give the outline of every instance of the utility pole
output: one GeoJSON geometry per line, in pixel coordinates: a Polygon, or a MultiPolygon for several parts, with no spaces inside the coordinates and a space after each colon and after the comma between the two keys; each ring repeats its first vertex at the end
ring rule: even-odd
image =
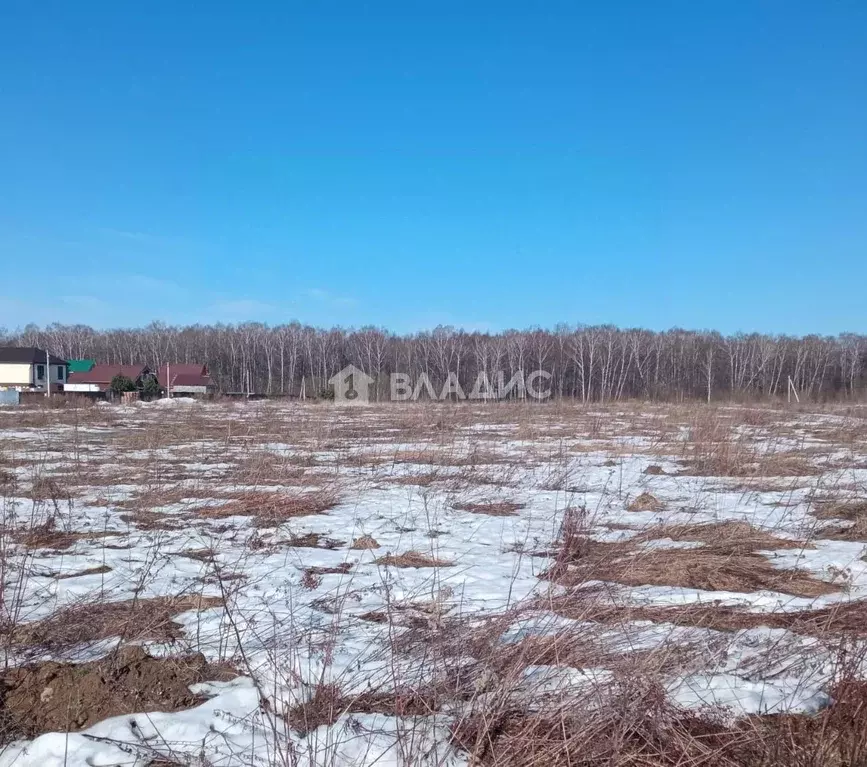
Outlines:
{"type": "Polygon", "coordinates": [[[167,372],[166,380],[167,382],[167,398],[171,399],[171,383],[170,368],[170,364],[168,363],[166,364],[167,372]]]}
{"type": "Polygon", "coordinates": [[[46,374],[46,397],[51,398],[51,383],[50,379],[51,375],[50,364],[50,353],[46,350],[46,362],[45,366],[46,374]]]}
{"type": "Polygon", "coordinates": [[[797,403],[800,403],[799,395],[792,379],[790,375],[788,378],[788,402],[791,403],[791,400],[793,393],[797,403]]]}

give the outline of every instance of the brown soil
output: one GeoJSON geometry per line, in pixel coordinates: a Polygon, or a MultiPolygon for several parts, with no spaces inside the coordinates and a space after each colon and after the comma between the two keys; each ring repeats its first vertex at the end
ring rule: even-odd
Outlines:
{"type": "Polygon", "coordinates": [[[210,680],[230,680],[238,674],[227,666],[209,664],[201,654],[179,658],[159,659],[150,657],[142,647],[127,646],[97,662],[79,664],[48,662],[7,670],[0,677],[0,719],[3,723],[0,739],[7,742],[15,738],[31,738],[46,732],[61,732],[81,730],[109,717],[138,712],[179,710],[197,705],[202,699],[189,692],[189,685],[210,680]]]}

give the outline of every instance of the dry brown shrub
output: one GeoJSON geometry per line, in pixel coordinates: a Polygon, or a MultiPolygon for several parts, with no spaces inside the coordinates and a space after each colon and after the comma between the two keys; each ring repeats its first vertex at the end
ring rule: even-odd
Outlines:
{"type": "Polygon", "coordinates": [[[452,562],[438,559],[416,551],[409,551],[398,555],[392,554],[388,554],[375,560],[376,564],[402,568],[446,567],[451,566],[452,562]]]}
{"type": "Polygon", "coordinates": [[[627,505],[627,510],[633,512],[642,512],[646,511],[657,512],[664,510],[665,504],[649,492],[642,492],[627,505]]]}
{"type": "Polygon", "coordinates": [[[313,694],[309,699],[290,708],[285,715],[288,725],[294,730],[303,735],[321,726],[334,724],[344,711],[345,701],[338,686],[334,684],[325,684],[319,683],[316,687],[313,694]]]}
{"type": "Polygon", "coordinates": [[[376,539],[369,535],[363,535],[353,540],[350,546],[350,549],[359,550],[369,550],[379,548],[380,546],[376,539]]]}
{"type": "Polygon", "coordinates": [[[99,661],[78,664],[47,662],[7,670],[0,675],[0,717],[5,725],[0,732],[0,742],[4,743],[15,738],[33,738],[45,732],[75,732],[110,717],[145,711],[175,711],[199,704],[203,700],[188,691],[191,684],[212,680],[227,681],[238,674],[227,666],[209,664],[201,654],[176,658],[152,658],[140,646],[127,646],[99,661]]]}
{"type": "Polygon", "coordinates": [[[524,504],[510,501],[489,501],[491,502],[467,503],[461,503],[453,505],[453,509],[491,516],[514,516],[520,509],[524,508],[524,504]]]}
{"type": "Polygon", "coordinates": [[[11,636],[12,643],[22,648],[57,651],[82,643],[118,636],[128,641],[156,640],[169,641],[182,637],[182,627],[172,620],[173,616],[189,610],[201,610],[222,605],[222,598],[197,596],[164,597],[105,603],[84,603],[65,608],[42,620],[20,624],[12,629],[11,636]]]}
{"type": "MultiPolygon", "coordinates": [[[[646,475],[655,475],[653,476],[665,475],[666,473],[662,467],[654,464],[647,466],[642,473],[646,475]]],[[[605,465],[608,466],[617,466],[616,462],[612,461],[607,461],[605,465]]]]}
{"type": "Polygon", "coordinates": [[[69,487],[59,482],[57,478],[41,476],[37,478],[32,484],[30,496],[35,501],[69,501],[72,497],[72,493],[69,487]]]}
{"type": "Polygon", "coordinates": [[[322,578],[308,570],[303,573],[303,575],[300,582],[302,587],[308,590],[314,590],[318,588],[321,583],[322,578]]]}

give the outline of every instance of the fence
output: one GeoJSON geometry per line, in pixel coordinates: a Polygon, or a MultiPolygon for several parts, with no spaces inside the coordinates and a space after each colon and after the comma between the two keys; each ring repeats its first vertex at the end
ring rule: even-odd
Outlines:
{"type": "Polygon", "coordinates": [[[0,405],[18,405],[20,402],[20,393],[16,390],[0,390],[0,405]]]}

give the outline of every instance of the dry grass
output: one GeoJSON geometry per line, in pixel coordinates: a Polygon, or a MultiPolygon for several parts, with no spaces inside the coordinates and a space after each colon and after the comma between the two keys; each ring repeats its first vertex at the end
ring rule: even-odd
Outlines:
{"type": "Polygon", "coordinates": [[[754,612],[741,608],[718,605],[694,604],[679,606],[642,606],[613,604],[600,595],[573,593],[542,602],[543,607],[568,618],[614,626],[621,626],[637,621],[646,621],[730,632],[763,627],[789,630],[797,634],[826,638],[830,636],[867,636],[867,602],[860,600],[845,602],[821,609],[784,612],[754,612]]]}
{"type": "Polygon", "coordinates": [[[296,548],[312,548],[337,549],[345,545],[345,542],[331,538],[319,533],[311,532],[303,534],[293,534],[289,538],[281,540],[281,543],[286,546],[296,548]]]}
{"type": "Polygon", "coordinates": [[[201,610],[222,605],[222,599],[217,597],[182,596],[178,597],[164,597],[108,603],[85,603],[63,609],[49,617],[35,622],[23,623],[13,628],[11,635],[11,642],[21,648],[57,652],[78,644],[118,636],[130,642],[146,640],[170,641],[182,637],[182,627],[171,619],[174,615],[191,610],[201,610]]]}
{"type": "Polygon", "coordinates": [[[453,504],[453,509],[491,516],[514,516],[520,509],[524,508],[524,504],[508,501],[488,501],[490,502],[466,503],[453,504]]]}
{"type": "Polygon", "coordinates": [[[839,540],[854,541],[867,541],[867,500],[852,500],[842,501],[834,499],[816,500],[816,506],[813,513],[818,518],[824,520],[843,520],[853,523],[848,526],[829,526],[818,532],[821,537],[839,540]]]}
{"type": "Polygon", "coordinates": [[[769,531],[755,527],[744,521],[725,521],[727,522],[671,525],[656,525],[645,530],[635,539],[645,541],[668,538],[677,541],[695,541],[704,544],[703,552],[711,551],[726,555],[738,555],[766,550],[789,549],[808,549],[813,547],[810,543],[782,538],[769,531]]]}
{"type": "Polygon", "coordinates": [[[75,578],[90,575],[97,575],[111,572],[112,568],[105,565],[100,566],[96,566],[79,571],[68,573],[63,573],[55,574],[54,578],[58,580],[62,580],[75,578]]]}
{"type": "Polygon", "coordinates": [[[396,476],[390,475],[385,480],[390,484],[425,487],[429,487],[438,480],[442,478],[437,472],[422,472],[396,476]]]}
{"type": "Polygon", "coordinates": [[[372,550],[380,547],[380,545],[376,540],[376,539],[369,535],[363,535],[353,540],[350,546],[350,549],[357,550],[372,550]]]}
{"type": "Polygon", "coordinates": [[[592,690],[589,695],[571,697],[569,702],[537,710],[502,704],[499,709],[467,716],[458,721],[454,729],[454,739],[471,757],[471,763],[479,766],[540,767],[559,765],[622,767],[859,767],[867,763],[867,683],[844,681],[833,690],[835,703],[817,715],[750,716],[731,724],[709,712],[691,715],[667,703],[661,687],[641,678],[608,691],[592,690]]]}
{"type": "Polygon", "coordinates": [[[10,538],[22,546],[36,550],[47,550],[58,551],[68,549],[80,541],[88,541],[121,535],[120,531],[97,531],[87,532],[58,530],[55,525],[54,518],[50,518],[44,523],[24,530],[14,529],[9,531],[10,538]]]}
{"type": "MultiPolygon", "coordinates": [[[[644,471],[649,489],[697,488],[685,502],[704,512],[713,507],[712,492],[791,490],[822,467],[819,454],[790,449],[796,435],[786,418],[767,411],[626,404],[586,408],[552,405],[545,408],[432,406],[343,412],[325,407],[272,408],[253,418],[242,418],[230,407],[216,415],[155,412],[106,435],[84,435],[67,470],[41,474],[56,483],[34,487],[41,507],[77,502],[73,493],[117,483],[138,486],[130,502],[105,502],[105,515],[116,528],[117,508],[140,529],[173,531],[152,539],[179,540],[179,555],[207,564],[205,580],[225,588],[240,572],[220,573],[215,552],[284,556],[286,583],[326,591],[294,594],[304,605],[329,614],[334,633],[315,648],[327,661],[335,643],[358,619],[383,626],[383,653],[417,652],[409,674],[433,679],[418,685],[391,678],[394,692],[347,696],[336,686],[315,682],[312,696],[285,714],[290,728],[303,734],[336,722],[341,715],[368,712],[404,717],[442,712],[454,719],[454,743],[465,749],[472,765],[664,767],[723,766],[867,767],[858,687],[842,688],[834,710],[815,717],[754,717],[734,725],[715,720],[713,711],[690,716],[668,704],[662,680],[708,667],[694,646],[667,645],[650,652],[602,639],[629,634],[636,620],[728,631],[764,627],[784,629],[825,642],[867,639],[867,606],[859,600],[817,610],[768,614],[704,603],[679,607],[612,604],[612,595],[628,600],[627,590],[587,587],[588,581],[748,592],[765,589],[810,597],[839,590],[808,571],[776,569],[760,552],[811,547],[744,522],[655,525],[618,544],[595,541],[577,511],[568,511],[547,577],[566,587],[567,592],[529,606],[581,621],[582,631],[504,641],[504,631],[529,605],[507,611],[501,626],[475,634],[479,616],[461,613],[456,596],[391,592],[407,582],[448,584],[459,568],[435,574],[378,571],[382,584],[371,610],[350,562],[313,567],[303,548],[373,550],[381,546],[367,534],[348,542],[279,525],[305,516],[326,513],[340,500],[388,483],[406,485],[415,510],[382,509],[384,527],[417,532],[407,547],[440,533],[444,520],[471,523],[447,508],[504,518],[496,527],[522,530],[521,505],[507,499],[514,491],[495,489],[523,481],[519,468],[537,464],[536,488],[603,495],[601,514],[643,488],[621,484],[648,462],[681,459],[687,473],[739,478],[723,482],[682,480],[652,463],[644,471]],[[525,673],[537,665],[569,670],[606,668],[613,682],[544,692],[526,688],[525,673]],[[540,440],[526,447],[526,462],[503,454],[504,441],[540,440]],[[597,485],[598,466],[610,454],[629,470],[600,472],[611,484],[597,485]],[[697,548],[657,548],[659,539],[697,542],[697,548]],[[646,438],[638,448],[611,440],[636,434],[646,438]],[[393,455],[396,443],[424,446],[393,455]],[[101,468],[107,446],[113,463],[101,468]],[[597,475],[580,476],[585,464],[597,475]],[[429,608],[412,601],[429,597],[429,608]],[[192,537],[176,535],[193,526],[192,537]]],[[[178,612],[220,606],[221,599],[169,598],[76,605],[41,621],[3,627],[7,647],[36,654],[114,635],[129,641],[174,641],[184,633],[173,618],[178,612]]],[[[867,540],[867,504],[818,501],[817,517],[854,522],[851,528],[823,531],[846,540],[867,540]]],[[[15,542],[57,550],[99,535],[55,530],[51,524],[5,536],[15,542]]],[[[375,562],[393,568],[450,567],[434,550],[384,554],[375,562]]],[[[130,678],[130,704],[118,713],[162,707],[142,686],[159,684],[157,675],[130,678]]],[[[665,503],[646,491],[627,504],[632,511],[663,511],[665,503]]],[[[87,705],[70,696],[64,704],[75,726],[87,705]]],[[[526,536],[525,550],[545,548],[550,532],[526,536]]],[[[6,484],[26,496],[34,471],[6,484]]],[[[100,666],[107,687],[121,689],[125,683],[100,666]]],[[[93,568],[54,577],[73,578],[107,571],[93,568]]],[[[291,674],[278,656],[269,672],[291,674]]],[[[336,531],[367,529],[334,523],[336,531]]],[[[402,763],[418,764],[402,752],[402,763]]],[[[63,455],[49,454],[47,466],[63,455]]]]}
{"type": "Polygon", "coordinates": [[[649,492],[642,492],[627,505],[627,511],[640,512],[647,511],[658,512],[664,510],[665,504],[649,492]]]}
{"type": "Polygon", "coordinates": [[[253,516],[256,527],[276,527],[294,518],[322,514],[337,505],[339,498],[336,492],[330,489],[291,492],[279,491],[254,491],[235,494],[230,502],[217,506],[201,507],[195,510],[196,515],[203,518],[220,519],[235,516],[253,516]]]}
{"type": "Polygon", "coordinates": [[[401,554],[388,554],[375,560],[375,564],[401,568],[449,567],[453,562],[438,559],[434,557],[415,551],[409,551],[401,554]]]}
{"type": "MultiPolygon", "coordinates": [[[[683,549],[679,548],[643,549],[634,541],[611,543],[595,541],[585,531],[581,514],[574,511],[566,514],[560,536],[561,544],[554,565],[542,576],[565,586],[572,587],[591,581],[607,581],[629,586],[656,585],[717,591],[750,592],[769,590],[799,596],[814,597],[841,591],[839,586],[819,580],[803,570],[776,568],[764,557],[751,551],[744,542],[748,537],[734,538],[731,548],[723,548],[724,539],[717,536],[715,546],[683,549]]],[[[689,531],[701,535],[701,529],[689,531]]]]}

